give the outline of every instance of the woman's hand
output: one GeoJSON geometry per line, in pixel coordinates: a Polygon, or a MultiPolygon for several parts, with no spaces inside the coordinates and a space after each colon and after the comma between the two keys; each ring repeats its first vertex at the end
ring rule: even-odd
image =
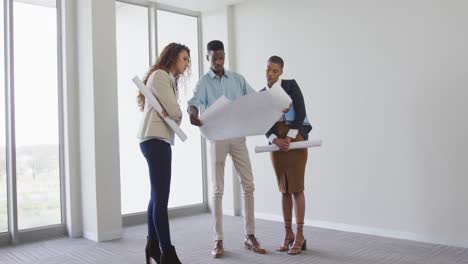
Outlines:
{"type": "Polygon", "coordinates": [[[164,118],[168,117],[168,115],[166,111],[164,109],[161,114],[158,114],[163,118],[164,118]]]}
{"type": "Polygon", "coordinates": [[[289,151],[289,146],[290,140],[286,139],[283,139],[275,138],[272,143],[276,145],[281,149],[279,150],[285,152],[289,151]]]}
{"type": "Polygon", "coordinates": [[[292,105],[292,103],[290,103],[289,107],[283,110],[283,113],[287,113],[290,109],[292,105]]]}

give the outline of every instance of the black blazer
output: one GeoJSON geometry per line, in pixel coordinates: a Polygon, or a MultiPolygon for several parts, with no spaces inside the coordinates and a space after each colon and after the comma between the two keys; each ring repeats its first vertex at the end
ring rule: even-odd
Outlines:
{"type": "MultiPolygon", "coordinates": [[[[312,130],[312,126],[308,124],[303,124],[306,117],[306,110],[302,93],[296,81],[293,79],[291,80],[282,80],[281,86],[285,92],[289,95],[292,100],[292,102],[295,112],[295,120],[287,125],[291,129],[298,129],[299,133],[302,135],[305,140],[308,140],[308,133],[312,130]]],[[[275,123],[266,134],[266,136],[268,139],[272,133],[277,134],[277,123],[275,123]]],[[[264,87],[261,91],[264,91],[268,88],[264,87]]]]}

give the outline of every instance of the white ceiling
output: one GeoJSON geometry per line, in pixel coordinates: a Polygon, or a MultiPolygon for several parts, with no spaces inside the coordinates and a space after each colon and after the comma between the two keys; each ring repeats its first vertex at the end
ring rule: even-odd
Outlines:
{"type": "Polygon", "coordinates": [[[160,3],[177,7],[191,10],[196,11],[200,11],[202,12],[209,11],[221,8],[225,6],[235,4],[246,1],[247,0],[151,0],[154,2],[160,3]]]}
{"type": "Polygon", "coordinates": [[[23,3],[36,5],[48,7],[56,7],[56,0],[15,0],[15,2],[21,2],[23,3]]]}

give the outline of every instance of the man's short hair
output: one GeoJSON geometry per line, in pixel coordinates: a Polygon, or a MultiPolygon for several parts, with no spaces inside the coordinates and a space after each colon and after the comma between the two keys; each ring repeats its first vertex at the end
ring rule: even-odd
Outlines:
{"type": "Polygon", "coordinates": [[[224,46],[223,42],[222,42],[218,40],[212,40],[214,41],[210,41],[207,45],[207,51],[214,51],[223,50],[224,52],[224,46]]]}
{"type": "Polygon", "coordinates": [[[275,56],[271,56],[268,60],[270,62],[280,65],[280,66],[282,70],[284,66],[284,62],[282,58],[278,56],[274,55],[275,56]]]}

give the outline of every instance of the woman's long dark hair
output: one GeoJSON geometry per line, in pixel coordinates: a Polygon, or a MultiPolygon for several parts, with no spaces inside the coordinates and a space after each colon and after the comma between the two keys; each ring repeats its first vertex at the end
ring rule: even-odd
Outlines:
{"type": "MultiPolygon", "coordinates": [[[[168,72],[171,68],[177,62],[180,52],[185,50],[188,54],[190,58],[190,50],[187,46],[177,43],[171,43],[165,47],[158,58],[156,62],[149,70],[143,79],[143,83],[146,85],[149,78],[153,72],[160,69],[164,70],[168,72]]],[[[145,97],[140,91],[137,97],[137,101],[140,111],[144,111],[145,97]]],[[[190,72],[190,62],[187,71],[190,72]]],[[[180,76],[175,76],[176,80],[178,80],[180,76]]]]}

